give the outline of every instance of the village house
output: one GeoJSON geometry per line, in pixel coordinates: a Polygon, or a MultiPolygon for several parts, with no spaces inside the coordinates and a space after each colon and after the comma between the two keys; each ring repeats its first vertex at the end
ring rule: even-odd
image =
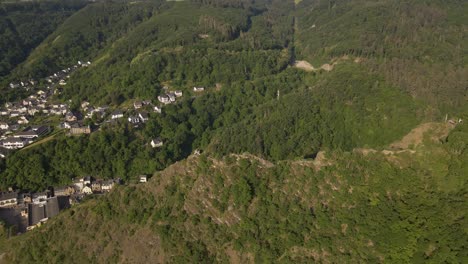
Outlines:
{"type": "Polygon", "coordinates": [[[87,113],[86,114],[86,118],[92,118],[93,114],[97,111],[96,110],[93,106],[90,106],[86,108],[87,113]]]}
{"type": "Polygon", "coordinates": [[[11,124],[10,126],[10,130],[13,131],[17,131],[20,127],[20,125],[16,124],[11,124]]]}
{"type": "Polygon", "coordinates": [[[0,129],[5,130],[9,129],[9,127],[8,123],[4,122],[0,122],[0,129]]]}
{"type": "Polygon", "coordinates": [[[71,112],[67,112],[65,116],[65,120],[69,122],[73,122],[78,120],[76,119],[78,119],[76,115],[71,112]]]}
{"type": "Polygon", "coordinates": [[[5,207],[17,205],[18,192],[7,192],[5,193],[0,193],[0,207],[5,207]]]}
{"type": "Polygon", "coordinates": [[[143,105],[141,101],[135,101],[134,104],[134,108],[136,109],[140,109],[143,105]]]}
{"type": "Polygon", "coordinates": [[[139,117],[135,116],[131,116],[129,117],[128,118],[128,122],[133,124],[137,124],[141,122],[140,121],[139,117]]]}
{"type": "Polygon", "coordinates": [[[41,102],[37,104],[37,108],[41,109],[45,109],[46,107],[46,106],[45,102],[41,102]]]}
{"type": "Polygon", "coordinates": [[[150,143],[153,148],[162,147],[163,145],[163,141],[159,138],[155,138],[157,139],[153,139],[150,143]]]}
{"type": "Polygon", "coordinates": [[[143,100],[142,103],[144,105],[151,105],[151,100],[143,100]]]}
{"type": "Polygon", "coordinates": [[[32,139],[37,138],[46,134],[49,132],[49,127],[45,126],[34,126],[27,130],[21,132],[15,133],[17,134],[12,137],[19,138],[32,139]]]}
{"type": "Polygon", "coordinates": [[[203,87],[193,87],[193,91],[196,92],[200,92],[204,91],[205,88],[203,87]]]}
{"type": "Polygon", "coordinates": [[[4,109],[2,109],[1,111],[0,109],[0,114],[1,116],[5,116],[9,114],[9,111],[4,109]]]}
{"type": "Polygon", "coordinates": [[[140,112],[138,115],[140,119],[143,123],[147,122],[149,120],[149,116],[147,112],[140,112]]]}
{"type": "Polygon", "coordinates": [[[79,124],[80,123],[73,123],[75,124],[71,125],[70,132],[72,135],[89,134],[91,133],[91,128],[88,124],[87,126],[79,124]]]}
{"type": "Polygon", "coordinates": [[[19,138],[10,137],[2,141],[2,143],[3,147],[7,149],[18,149],[22,148],[28,144],[29,142],[28,140],[24,140],[19,138]]]}
{"type": "Polygon", "coordinates": [[[32,203],[37,204],[41,204],[45,203],[49,195],[48,196],[48,192],[40,192],[38,193],[34,193],[30,196],[32,196],[32,203]]]}
{"type": "Polygon", "coordinates": [[[85,110],[86,110],[86,108],[91,104],[89,102],[85,101],[84,100],[81,104],[81,108],[85,110]]]}
{"type": "Polygon", "coordinates": [[[76,191],[76,192],[81,193],[82,188],[84,187],[83,180],[84,179],[75,179],[73,182],[73,186],[76,191]]]}
{"type": "Polygon", "coordinates": [[[18,204],[25,204],[32,203],[32,201],[31,194],[29,193],[22,193],[18,195],[18,204]]]}
{"type": "Polygon", "coordinates": [[[17,123],[20,124],[28,124],[29,122],[29,121],[25,116],[21,116],[18,120],[17,123]]]}
{"type": "Polygon", "coordinates": [[[28,114],[32,116],[35,116],[35,114],[40,112],[39,108],[35,107],[32,107],[28,109],[28,114]]]}
{"type": "Polygon", "coordinates": [[[10,112],[10,117],[16,117],[20,116],[20,112],[15,110],[10,112]]]}
{"type": "Polygon", "coordinates": [[[167,95],[169,98],[170,102],[175,102],[176,100],[176,95],[173,93],[168,93],[167,95]]]}
{"type": "Polygon", "coordinates": [[[0,147],[0,158],[6,158],[7,154],[7,150],[2,147],[0,147]]]}
{"type": "Polygon", "coordinates": [[[54,196],[68,196],[74,193],[75,193],[75,191],[73,187],[69,186],[65,186],[61,187],[54,187],[53,190],[54,196]]]}
{"type": "Polygon", "coordinates": [[[93,192],[90,186],[84,186],[82,190],[81,191],[83,194],[88,195],[93,194],[93,192]]]}
{"type": "Polygon", "coordinates": [[[90,176],[87,176],[83,178],[83,184],[86,185],[90,185],[93,180],[94,179],[90,176]]]}
{"type": "Polygon", "coordinates": [[[57,197],[52,197],[47,199],[43,203],[37,204],[28,204],[28,230],[31,230],[42,223],[46,222],[50,218],[56,216],[59,212],[59,205],[57,197]]]}
{"type": "Polygon", "coordinates": [[[111,179],[112,180],[106,180],[102,182],[101,186],[102,192],[107,192],[111,191],[115,184],[115,181],[111,179]]]}
{"type": "Polygon", "coordinates": [[[96,181],[91,184],[91,188],[94,194],[95,193],[100,193],[102,190],[101,185],[101,181],[97,180],[99,181],[96,181]]]}
{"type": "Polygon", "coordinates": [[[71,124],[68,122],[63,122],[59,124],[59,128],[65,129],[69,129],[71,128],[71,124]]]}
{"type": "Polygon", "coordinates": [[[154,106],[154,111],[157,113],[162,113],[162,108],[158,106],[154,106]]]}
{"type": "Polygon", "coordinates": [[[19,132],[14,135],[12,136],[16,138],[33,139],[38,137],[38,134],[35,132],[30,130],[31,131],[25,131],[19,132]]]}
{"type": "Polygon", "coordinates": [[[140,175],[139,180],[140,183],[146,183],[147,181],[147,176],[145,175],[140,175]]]}
{"type": "Polygon", "coordinates": [[[124,115],[122,111],[120,110],[114,110],[116,111],[112,112],[111,117],[111,119],[118,119],[123,117],[124,115]]]}
{"type": "Polygon", "coordinates": [[[166,103],[164,104],[170,103],[170,99],[169,96],[165,95],[160,95],[159,97],[158,95],[158,100],[162,103],[166,103]]]}
{"type": "Polygon", "coordinates": [[[183,96],[183,92],[179,90],[175,91],[174,93],[176,97],[180,97],[183,96]]]}
{"type": "Polygon", "coordinates": [[[26,114],[28,112],[28,108],[23,106],[24,107],[18,107],[17,110],[20,114],[26,114]]]}

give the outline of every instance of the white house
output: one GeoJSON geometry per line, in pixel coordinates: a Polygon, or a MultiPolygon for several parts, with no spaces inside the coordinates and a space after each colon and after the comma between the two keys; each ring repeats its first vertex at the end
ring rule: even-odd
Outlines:
{"type": "Polygon", "coordinates": [[[2,122],[0,122],[0,129],[5,130],[9,129],[9,127],[8,123],[2,122]]]}
{"type": "Polygon", "coordinates": [[[203,87],[193,87],[193,91],[196,92],[200,92],[204,91],[205,88],[203,87]]]}
{"type": "Polygon", "coordinates": [[[183,92],[179,90],[178,90],[174,92],[175,96],[177,97],[181,97],[183,94],[183,92]]]}
{"type": "Polygon", "coordinates": [[[168,93],[167,95],[169,98],[170,102],[175,102],[176,101],[176,97],[175,93],[168,93]]]}
{"type": "Polygon", "coordinates": [[[10,192],[6,193],[1,193],[0,196],[0,207],[5,207],[12,206],[17,204],[17,198],[18,194],[15,192],[10,192]]]}
{"type": "Polygon", "coordinates": [[[122,118],[124,116],[122,111],[118,110],[114,111],[111,115],[111,119],[115,119],[122,118]]]}
{"type": "Polygon", "coordinates": [[[136,116],[131,116],[129,117],[128,118],[128,122],[133,123],[131,124],[136,124],[140,123],[140,118],[136,116]]]}
{"type": "Polygon", "coordinates": [[[157,113],[162,113],[162,108],[158,106],[154,106],[154,111],[157,113]]]}
{"type": "Polygon", "coordinates": [[[82,193],[88,195],[93,193],[92,188],[89,186],[84,186],[81,191],[82,193]]]}
{"type": "Polygon", "coordinates": [[[85,101],[84,100],[81,104],[81,108],[84,109],[85,109],[91,104],[89,102],[85,101]]]}
{"type": "Polygon", "coordinates": [[[101,188],[103,192],[105,191],[109,192],[114,186],[115,182],[114,180],[107,180],[102,182],[101,188]]]}
{"type": "Polygon", "coordinates": [[[145,175],[141,175],[139,178],[139,182],[142,183],[146,183],[147,181],[147,176],[145,175]]]}
{"type": "Polygon", "coordinates": [[[26,144],[27,146],[27,142],[22,140],[23,139],[17,138],[10,137],[10,138],[5,139],[2,143],[4,148],[9,149],[18,149],[23,148],[26,144]]]}
{"type": "Polygon", "coordinates": [[[140,119],[143,123],[147,122],[149,119],[148,113],[144,112],[140,112],[138,115],[140,119]]]}
{"type": "Polygon", "coordinates": [[[159,97],[158,95],[158,100],[162,103],[168,103],[170,102],[170,98],[166,95],[160,95],[159,97]]]}
{"type": "Polygon", "coordinates": [[[32,202],[35,204],[42,204],[46,203],[47,199],[47,195],[48,196],[46,192],[42,192],[40,193],[33,193],[32,196],[32,202]]]}
{"type": "Polygon", "coordinates": [[[29,121],[26,117],[22,116],[21,116],[17,122],[19,124],[28,124],[29,122],[29,121]]]}
{"type": "Polygon", "coordinates": [[[137,109],[141,108],[143,105],[141,101],[135,101],[134,104],[134,108],[137,109]]]}
{"type": "Polygon", "coordinates": [[[155,138],[157,139],[153,139],[150,143],[153,148],[162,147],[163,145],[163,141],[159,138],[155,138]]]}

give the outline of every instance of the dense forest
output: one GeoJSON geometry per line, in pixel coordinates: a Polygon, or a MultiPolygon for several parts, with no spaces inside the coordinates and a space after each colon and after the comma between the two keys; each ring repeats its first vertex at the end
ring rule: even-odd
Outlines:
{"type": "Polygon", "coordinates": [[[299,58],[305,58],[314,63],[327,63],[334,58],[349,55],[359,58],[364,62],[370,71],[378,72],[385,75],[386,80],[396,86],[400,87],[415,97],[421,98],[448,111],[465,104],[468,94],[466,87],[468,72],[466,66],[468,57],[468,47],[462,43],[466,41],[466,33],[468,5],[462,1],[400,1],[396,0],[378,1],[337,1],[303,1],[298,5],[296,25],[298,29],[296,48],[299,58]]]}
{"type": "Polygon", "coordinates": [[[162,113],[150,113],[149,121],[136,127],[122,119],[99,127],[96,120],[86,120],[97,128],[91,135],[71,136],[56,129],[45,142],[16,151],[0,162],[0,187],[36,191],[52,186],[69,184],[73,178],[91,175],[98,178],[122,178],[126,184],[108,195],[86,201],[51,220],[43,227],[15,238],[6,236],[9,227],[0,227],[0,259],[15,263],[37,262],[145,263],[152,262],[317,262],[466,263],[466,184],[468,172],[468,102],[467,40],[468,2],[456,0],[375,1],[369,0],[209,0],[157,1],[36,1],[25,3],[0,3],[0,103],[27,96],[27,92],[6,88],[10,81],[45,77],[54,72],[82,61],[91,61],[90,65],[73,72],[53,101],[69,103],[75,111],[83,101],[116,109],[126,109],[126,115],[136,113],[128,108],[137,100],[152,100],[154,104],[166,88],[184,91],[176,103],[163,106],[162,113]],[[148,185],[134,185],[139,174],[153,175],[148,185]],[[165,142],[161,148],[152,148],[148,143],[157,136],[165,142]],[[193,92],[193,86],[205,87],[204,92],[193,92]],[[198,149],[203,155],[191,155],[198,149]]]}
{"type": "Polygon", "coordinates": [[[31,51],[35,48],[60,25],[71,15],[85,5],[85,1],[45,1],[43,2],[17,3],[8,3],[0,4],[0,78],[4,77],[9,74],[12,69],[25,60],[31,51]]]}

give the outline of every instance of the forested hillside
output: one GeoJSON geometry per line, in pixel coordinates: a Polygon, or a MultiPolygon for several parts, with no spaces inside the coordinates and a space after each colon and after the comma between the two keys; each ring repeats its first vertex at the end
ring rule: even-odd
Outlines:
{"type": "Polygon", "coordinates": [[[417,98],[421,98],[434,105],[441,107],[446,111],[453,111],[453,107],[465,105],[468,96],[466,87],[468,73],[467,69],[468,49],[464,43],[467,37],[468,4],[464,1],[401,1],[397,0],[377,1],[320,1],[304,0],[297,6],[296,33],[296,49],[298,59],[305,59],[317,66],[345,55],[350,55],[363,61],[371,71],[383,74],[386,80],[417,98]]]}
{"type": "Polygon", "coordinates": [[[230,155],[220,160],[207,156],[193,157],[154,175],[149,184],[120,188],[108,196],[86,202],[49,221],[45,227],[13,239],[9,243],[5,260],[17,263],[41,262],[94,263],[199,262],[223,262],[242,263],[265,262],[323,262],[428,263],[462,263],[467,259],[466,240],[466,191],[468,127],[464,125],[454,129],[443,143],[432,141],[430,132],[425,142],[414,149],[391,153],[385,152],[331,152],[314,161],[309,160],[287,161],[273,164],[255,157],[230,155]]]}
{"type": "MultiPolygon", "coordinates": [[[[301,0],[253,0],[123,1],[36,1],[29,3],[0,3],[0,65],[1,103],[28,96],[28,92],[7,88],[9,81],[40,79],[37,90],[50,85],[50,102],[69,104],[72,113],[83,111],[82,102],[105,108],[105,119],[94,115],[82,122],[95,129],[90,135],[70,136],[57,127],[61,117],[42,115],[31,117],[29,125],[49,125],[54,127],[54,133],[0,160],[0,189],[43,190],[50,186],[71,184],[72,179],[90,175],[100,179],[121,178],[126,185],[118,187],[108,195],[88,199],[34,230],[18,237],[7,237],[9,227],[0,228],[0,259],[9,263],[160,263],[213,262],[254,263],[260,262],[389,263],[464,263],[468,261],[466,223],[468,159],[468,72],[467,68],[468,2],[459,0],[301,0]],[[77,64],[77,60],[91,63],[72,71],[65,84],[49,84],[42,78],[77,64]],[[166,105],[157,97],[174,91],[184,94],[166,105]],[[135,125],[126,119],[150,110],[147,121],[135,125]],[[153,175],[148,184],[134,184],[140,174],[153,175]],[[124,118],[114,120],[108,115],[115,110],[124,112],[124,118]],[[134,105],[137,101],[153,101],[140,109],[134,105]],[[149,143],[153,138],[165,143],[156,148],[149,143]],[[203,91],[193,91],[195,86],[204,87],[203,91]]],[[[2,122],[18,122],[14,118],[4,116],[2,122]]]]}
{"type": "Polygon", "coordinates": [[[44,2],[18,3],[0,3],[0,79],[9,74],[11,70],[26,59],[30,52],[35,48],[60,25],[64,22],[66,18],[85,5],[85,1],[48,1],[44,2]]]}
{"type": "MultiPolygon", "coordinates": [[[[201,85],[209,88],[206,94],[184,99],[182,104],[171,106],[161,115],[156,114],[140,137],[133,137],[134,132],[124,133],[129,140],[106,151],[103,143],[92,143],[84,147],[81,139],[58,137],[44,145],[16,153],[4,163],[1,180],[2,185],[38,189],[50,184],[63,183],[78,175],[95,174],[105,178],[115,176],[130,179],[139,174],[162,168],[200,148],[221,156],[231,153],[249,152],[271,160],[313,157],[321,150],[330,149],[350,150],[359,147],[380,148],[401,137],[422,121],[441,121],[447,112],[451,116],[462,117],[466,103],[466,71],[462,39],[466,37],[464,14],[466,4],[454,1],[443,5],[437,1],[406,3],[392,0],[379,2],[365,1],[301,1],[297,6],[291,1],[197,1],[185,2],[145,1],[130,3],[124,1],[91,3],[70,17],[36,49],[14,72],[27,75],[45,74],[82,60],[92,60],[92,65],[73,74],[59,99],[72,101],[75,106],[86,100],[118,107],[134,99],[156,99],[165,84],[188,92],[191,86],[201,85]],[[292,61],[300,59],[308,60],[312,63],[329,63],[323,70],[308,72],[291,67],[292,61]],[[117,156],[110,162],[86,156],[74,158],[75,148],[56,148],[64,144],[80,146],[80,153],[104,153],[117,156]],[[145,147],[148,138],[160,136],[169,143],[160,154],[145,147]],[[392,63],[396,60],[404,60],[413,65],[418,64],[410,79],[405,79],[408,71],[392,63]],[[155,161],[146,167],[137,166],[136,156],[155,161]],[[29,179],[36,173],[49,176],[44,180],[29,179]],[[453,72],[433,72],[438,67],[453,68],[453,72]],[[421,17],[409,16],[418,9],[425,10],[421,17]],[[121,155],[128,146],[135,146],[130,155],[121,155]],[[362,37],[374,38],[363,42],[362,37]],[[77,162],[90,166],[76,166],[77,162]]],[[[118,141],[123,132],[114,133],[112,127],[106,136],[109,142],[118,141]]]]}

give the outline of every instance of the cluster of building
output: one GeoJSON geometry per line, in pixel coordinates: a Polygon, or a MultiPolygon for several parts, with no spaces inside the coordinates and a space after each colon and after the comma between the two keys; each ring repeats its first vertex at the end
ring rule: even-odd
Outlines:
{"type": "MultiPolygon", "coordinates": [[[[45,85],[43,89],[38,88],[39,82],[35,80],[13,82],[8,85],[12,89],[17,89],[21,88],[26,90],[36,91],[27,98],[17,102],[7,102],[0,110],[0,157],[3,157],[4,149],[19,149],[31,143],[37,138],[46,134],[50,131],[46,125],[29,127],[30,119],[39,114],[47,116],[55,115],[64,117],[66,121],[77,121],[77,117],[71,112],[68,104],[62,103],[53,103],[49,102],[49,97],[60,92],[60,86],[65,85],[67,80],[72,72],[81,67],[88,67],[92,62],[87,62],[83,63],[79,61],[76,65],[59,71],[45,78],[45,85]]],[[[73,134],[90,133],[90,127],[75,123],[69,125],[70,132],[73,134]]]]}
{"type": "Polygon", "coordinates": [[[81,194],[85,195],[94,194],[100,194],[108,192],[117,184],[121,184],[121,179],[111,179],[107,180],[95,179],[90,176],[86,176],[88,177],[81,178],[73,181],[73,184],[70,186],[59,187],[54,189],[55,195],[60,196],[69,196],[75,194],[81,194]]]}
{"type": "Polygon", "coordinates": [[[34,87],[39,83],[36,80],[32,79],[26,81],[12,82],[9,84],[9,88],[11,89],[23,89],[28,91],[35,88],[34,87]]]}
{"type": "Polygon", "coordinates": [[[116,184],[121,184],[120,179],[100,180],[96,180],[89,176],[73,181],[73,185],[51,188],[45,192],[35,193],[29,193],[12,191],[8,192],[0,193],[0,218],[12,225],[18,226],[21,232],[32,229],[44,223],[50,218],[55,216],[62,210],[68,208],[72,205],[80,202],[84,196],[92,194],[102,194],[108,192],[113,189],[116,184]]]}
{"type": "Polygon", "coordinates": [[[9,119],[10,123],[15,123],[20,125],[29,123],[29,118],[42,113],[48,115],[62,115],[66,114],[69,110],[68,105],[64,104],[52,104],[48,102],[48,98],[54,93],[50,91],[46,91],[40,90],[34,94],[23,100],[18,102],[9,102],[5,103],[4,107],[0,109],[0,118],[5,119],[9,119]]]}
{"type": "Polygon", "coordinates": [[[27,126],[23,131],[12,134],[2,135],[0,138],[0,147],[10,150],[23,148],[27,145],[32,143],[39,138],[49,133],[50,130],[48,126],[27,126]]]}
{"type": "Polygon", "coordinates": [[[90,63],[92,62],[84,62],[78,61],[78,63],[77,64],[67,68],[61,70],[45,78],[45,81],[50,84],[53,85],[57,84],[62,86],[67,84],[66,80],[70,78],[70,74],[74,71],[81,67],[87,67],[92,64],[90,63]]]}
{"type": "MultiPolygon", "coordinates": [[[[179,90],[174,91],[170,91],[168,86],[163,87],[164,93],[157,97],[157,103],[153,104],[151,100],[136,100],[133,105],[134,110],[126,109],[127,115],[122,110],[118,109],[109,114],[109,106],[92,106],[86,101],[81,104],[81,111],[76,112],[72,112],[68,104],[62,103],[49,103],[49,97],[60,92],[60,86],[67,84],[67,80],[72,72],[81,67],[88,67],[92,62],[79,62],[75,65],[57,72],[45,78],[46,89],[38,90],[36,86],[38,82],[34,80],[30,80],[26,82],[10,83],[10,88],[14,89],[20,87],[38,91],[19,102],[7,102],[4,108],[0,108],[0,158],[5,156],[6,150],[10,150],[19,149],[33,142],[38,138],[50,132],[49,128],[45,126],[29,126],[30,119],[38,114],[49,116],[54,115],[63,117],[63,121],[59,124],[59,128],[68,129],[71,135],[90,134],[92,130],[91,126],[85,124],[84,119],[96,117],[97,119],[102,120],[107,117],[106,122],[113,122],[125,117],[129,123],[137,126],[149,120],[149,112],[162,113],[162,106],[173,103],[179,98],[183,96],[183,92],[179,90]]],[[[164,142],[159,138],[155,138],[150,141],[150,145],[154,148],[161,147],[164,142]]],[[[203,92],[205,87],[193,87],[193,92],[203,92]]]]}
{"type": "MultiPolygon", "coordinates": [[[[163,104],[170,104],[176,102],[176,99],[183,96],[183,92],[181,91],[170,91],[158,96],[158,101],[163,104]]],[[[163,88],[165,91],[169,89],[166,87],[163,88]]]]}

